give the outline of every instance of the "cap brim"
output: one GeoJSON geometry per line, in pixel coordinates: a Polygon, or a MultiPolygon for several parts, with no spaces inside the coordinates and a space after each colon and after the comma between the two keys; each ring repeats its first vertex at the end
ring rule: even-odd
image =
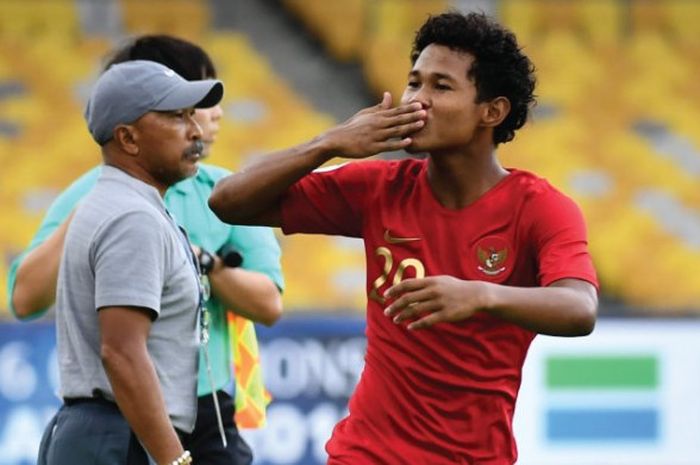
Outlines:
{"type": "Polygon", "coordinates": [[[221,100],[223,96],[223,85],[220,81],[214,80],[202,80],[200,81],[187,81],[181,85],[177,86],[152,108],[152,110],[161,111],[170,111],[193,107],[198,108],[209,108],[218,104],[221,100]]]}

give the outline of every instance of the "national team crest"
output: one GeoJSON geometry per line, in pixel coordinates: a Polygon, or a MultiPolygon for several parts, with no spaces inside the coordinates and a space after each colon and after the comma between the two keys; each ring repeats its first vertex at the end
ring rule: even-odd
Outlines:
{"type": "Polygon", "coordinates": [[[506,242],[501,237],[489,236],[478,241],[475,248],[476,256],[478,263],[477,267],[478,271],[490,278],[495,278],[506,272],[511,265],[512,261],[512,251],[506,242]]]}

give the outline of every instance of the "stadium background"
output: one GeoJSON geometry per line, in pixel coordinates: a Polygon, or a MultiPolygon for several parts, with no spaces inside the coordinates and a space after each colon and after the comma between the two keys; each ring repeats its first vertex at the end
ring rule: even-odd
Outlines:
{"type": "MultiPolygon", "coordinates": [[[[83,104],[105,53],[127,36],[149,32],[173,33],[200,43],[211,55],[226,86],[223,127],[209,161],[236,170],[259,154],[299,143],[375,101],[385,88],[399,99],[409,67],[408,52],[414,31],[428,15],[448,8],[486,10],[514,30],[537,67],[539,103],[532,123],[499,152],[504,163],[540,173],[579,202],[588,221],[591,249],[602,283],[601,318],[593,337],[574,340],[538,337],[530,354],[516,420],[522,465],[570,464],[591,465],[700,465],[700,155],[700,32],[700,0],[0,0],[0,277],[4,283],[10,263],[28,243],[50,201],[75,178],[100,160],[82,118],[83,104]]],[[[364,257],[359,241],[319,236],[280,236],[286,282],[284,318],[277,327],[260,331],[268,387],[274,396],[267,429],[249,433],[261,464],[323,464],[322,445],[343,410],[363,362],[364,257]]],[[[38,438],[47,418],[56,407],[53,330],[50,317],[31,324],[13,323],[6,307],[6,288],[0,286],[0,465],[33,464],[38,438]]]]}

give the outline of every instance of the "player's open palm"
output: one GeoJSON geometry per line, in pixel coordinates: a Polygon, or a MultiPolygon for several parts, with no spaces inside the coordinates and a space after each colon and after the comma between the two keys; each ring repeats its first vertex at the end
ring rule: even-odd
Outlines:
{"type": "Polygon", "coordinates": [[[365,158],[383,152],[403,149],[410,144],[411,140],[408,135],[424,126],[425,112],[419,102],[392,108],[392,101],[391,96],[387,91],[379,104],[362,110],[343,123],[329,130],[324,136],[339,155],[348,158],[365,158]]]}
{"type": "Polygon", "coordinates": [[[443,275],[424,278],[407,279],[389,288],[385,294],[389,300],[395,299],[385,310],[385,315],[398,324],[409,321],[407,328],[412,330],[430,327],[437,323],[461,321],[470,317],[484,306],[488,284],[481,281],[467,281],[443,275]]]}

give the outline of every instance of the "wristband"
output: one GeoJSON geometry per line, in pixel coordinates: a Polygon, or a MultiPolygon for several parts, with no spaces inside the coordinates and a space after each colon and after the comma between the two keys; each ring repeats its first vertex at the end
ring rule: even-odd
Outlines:
{"type": "Polygon", "coordinates": [[[226,267],[234,268],[242,266],[243,259],[242,255],[231,244],[225,244],[217,251],[217,255],[221,258],[223,262],[226,267]]]}
{"type": "Polygon", "coordinates": [[[192,463],[192,458],[190,452],[186,449],[178,458],[172,461],[169,465],[191,465],[192,463]]]}

